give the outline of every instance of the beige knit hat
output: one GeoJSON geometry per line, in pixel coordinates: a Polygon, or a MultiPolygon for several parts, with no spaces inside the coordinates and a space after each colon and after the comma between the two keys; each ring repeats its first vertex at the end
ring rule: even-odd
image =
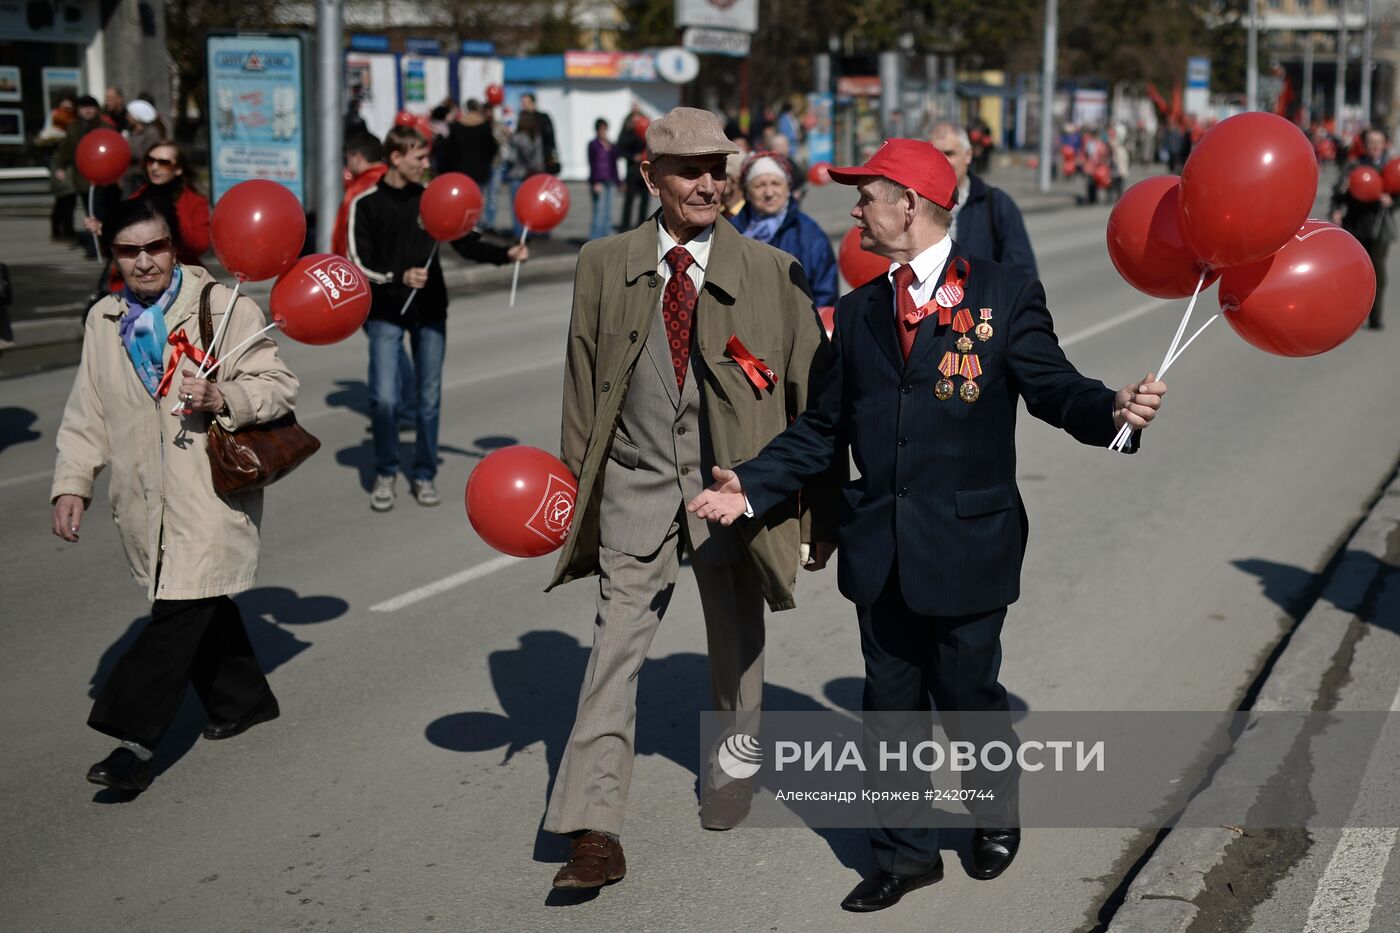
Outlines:
{"type": "Polygon", "coordinates": [[[647,149],[652,160],[662,156],[691,156],[729,154],[739,152],[738,147],[725,137],[722,124],[712,112],[696,108],[676,107],[659,119],[651,122],[646,132],[647,149]]]}

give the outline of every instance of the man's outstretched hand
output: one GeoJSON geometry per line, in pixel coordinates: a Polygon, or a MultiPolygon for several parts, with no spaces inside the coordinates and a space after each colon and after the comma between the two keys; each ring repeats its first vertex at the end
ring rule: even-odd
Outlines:
{"type": "Polygon", "coordinates": [[[715,466],[711,469],[715,482],[687,505],[688,511],[706,520],[728,526],[748,511],[748,504],[741,484],[735,472],[715,466]]]}
{"type": "Polygon", "coordinates": [[[1113,414],[1115,427],[1122,429],[1125,423],[1138,430],[1146,428],[1155,417],[1160,407],[1167,388],[1166,384],[1156,379],[1155,375],[1149,374],[1142,380],[1129,385],[1119,390],[1115,397],[1113,414]]]}

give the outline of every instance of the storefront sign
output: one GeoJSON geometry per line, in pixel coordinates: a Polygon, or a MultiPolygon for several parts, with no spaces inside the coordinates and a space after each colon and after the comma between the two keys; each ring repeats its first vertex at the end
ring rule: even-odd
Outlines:
{"type": "Polygon", "coordinates": [[[658,79],[653,55],[646,53],[596,52],[574,52],[564,53],[564,69],[566,78],[653,82],[658,79]]]}
{"type": "Polygon", "coordinates": [[[751,44],[751,34],[744,32],[703,27],[689,27],[683,32],[682,47],[701,54],[714,54],[738,57],[749,56],[751,44]]]}
{"type": "Polygon", "coordinates": [[[691,26],[713,27],[752,33],[758,29],[759,0],[675,0],[675,28],[691,26]]]}

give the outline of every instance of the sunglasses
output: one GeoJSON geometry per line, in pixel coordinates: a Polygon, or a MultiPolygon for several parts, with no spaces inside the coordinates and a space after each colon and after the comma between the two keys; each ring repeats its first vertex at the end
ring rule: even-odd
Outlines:
{"type": "Polygon", "coordinates": [[[145,159],[145,165],[158,165],[165,168],[173,168],[178,166],[176,160],[154,157],[148,155],[145,159]]]}
{"type": "Polygon", "coordinates": [[[168,236],[143,244],[126,244],[114,243],[111,248],[114,255],[117,259],[135,260],[143,251],[152,256],[168,252],[173,249],[173,239],[168,236]]]}

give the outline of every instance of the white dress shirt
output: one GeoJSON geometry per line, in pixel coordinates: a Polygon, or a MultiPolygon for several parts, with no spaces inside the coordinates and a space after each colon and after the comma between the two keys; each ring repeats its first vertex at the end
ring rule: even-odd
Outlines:
{"type": "MultiPolygon", "coordinates": [[[[697,295],[703,290],[705,270],[710,252],[713,226],[708,226],[683,246],[691,255],[694,261],[687,271],[695,287],[697,295]]],[[[665,257],[670,250],[679,245],[666,229],[658,215],[658,272],[662,279],[663,286],[668,282],[671,275],[671,268],[665,257]]]]}
{"type": "MultiPolygon", "coordinates": [[[[937,288],[942,282],[940,275],[951,253],[953,240],[946,235],[942,240],[927,248],[913,259],[910,264],[914,270],[915,282],[908,288],[916,307],[920,307],[932,300],[937,288]]],[[[897,290],[894,280],[894,273],[900,264],[896,263],[890,266],[887,275],[893,290],[897,290]]],[[[898,314],[897,297],[893,306],[895,314],[898,314]]]]}

